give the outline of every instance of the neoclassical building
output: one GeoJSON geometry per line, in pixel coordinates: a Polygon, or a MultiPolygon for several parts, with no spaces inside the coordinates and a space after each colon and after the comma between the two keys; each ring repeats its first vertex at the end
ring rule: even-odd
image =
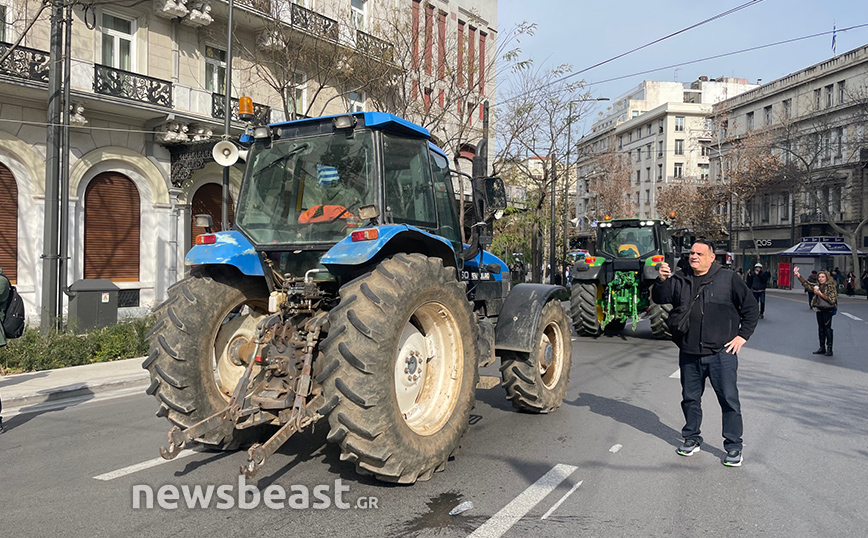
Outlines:
{"type": "MultiPolygon", "coordinates": [[[[70,64],[69,181],[67,283],[96,278],[109,279],[121,289],[119,300],[122,314],[140,314],[164,299],[167,288],[184,275],[184,255],[199,232],[191,216],[209,212],[220,229],[222,170],[211,158],[211,149],[223,133],[228,5],[227,0],[151,0],[143,2],[98,2],[95,7],[73,9],[70,64]]],[[[425,40],[418,46],[423,71],[444,61],[439,45],[446,35],[460,37],[459,62],[491,62],[496,40],[496,0],[235,0],[232,108],[240,95],[252,96],[257,116],[268,121],[371,109],[373,96],[353,89],[352,76],[343,77],[345,84],[323,85],[301,62],[281,92],[254,61],[255,52],[275,47],[273,37],[276,24],[303,43],[325,44],[338,53],[378,55],[389,45],[376,37],[378,18],[399,7],[406,8],[425,40]]],[[[0,266],[23,296],[32,324],[38,316],[42,299],[43,236],[46,183],[46,130],[48,91],[50,13],[39,0],[0,0],[0,105],[0,266]]],[[[243,162],[230,169],[230,191],[233,201],[239,191],[243,162]]],[[[419,92],[426,82],[421,79],[412,91],[427,106],[437,106],[437,94],[419,92]]],[[[493,99],[494,79],[488,77],[478,91],[493,99]]],[[[237,136],[245,128],[232,110],[232,135],[237,136]]]]}

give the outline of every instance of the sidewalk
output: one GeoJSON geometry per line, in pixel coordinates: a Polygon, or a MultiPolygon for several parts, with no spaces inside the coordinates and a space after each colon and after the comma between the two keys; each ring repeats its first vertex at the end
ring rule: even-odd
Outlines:
{"type": "Polygon", "coordinates": [[[143,392],[149,384],[149,373],[141,367],[145,357],[124,360],[4,376],[0,377],[0,395],[5,413],[22,408],[36,406],[50,402],[75,398],[88,398],[99,393],[128,389],[140,388],[143,392]]]}

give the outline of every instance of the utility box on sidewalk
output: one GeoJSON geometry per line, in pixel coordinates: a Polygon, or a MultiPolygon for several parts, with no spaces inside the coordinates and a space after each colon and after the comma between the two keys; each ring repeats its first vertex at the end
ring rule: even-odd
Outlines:
{"type": "Polygon", "coordinates": [[[101,279],[87,279],[77,281],[70,286],[70,290],[73,294],[69,302],[69,322],[80,334],[92,329],[105,327],[117,324],[118,318],[118,294],[119,288],[109,280],[101,279]]]}

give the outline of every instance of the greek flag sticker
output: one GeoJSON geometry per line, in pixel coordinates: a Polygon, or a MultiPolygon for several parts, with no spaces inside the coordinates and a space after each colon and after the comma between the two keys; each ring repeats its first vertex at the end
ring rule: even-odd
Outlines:
{"type": "Polygon", "coordinates": [[[320,185],[328,185],[330,186],[336,184],[339,180],[338,172],[335,167],[317,164],[317,180],[320,185]]]}

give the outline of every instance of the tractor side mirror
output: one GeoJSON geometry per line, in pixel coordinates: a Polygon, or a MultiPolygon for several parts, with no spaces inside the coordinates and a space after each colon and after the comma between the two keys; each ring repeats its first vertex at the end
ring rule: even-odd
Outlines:
{"type": "Polygon", "coordinates": [[[479,221],[488,222],[493,216],[496,220],[501,217],[503,211],[507,206],[505,190],[502,179],[498,177],[488,177],[486,178],[477,178],[473,180],[473,194],[476,217],[479,221]]]}
{"type": "Polygon", "coordinates": [[[210,233],[213,226],[213,220],[210,214],[196,214],[194,217],[195,225],[205,229],[206,233],[210,233]]]}
{"type": "Polygon", "coordinates": [[[494,213],[505,210],[507,207],[507,202],[504,184],[500,177],[487,177],[484,181],[485,196],[488,210],[494,213]]]}

